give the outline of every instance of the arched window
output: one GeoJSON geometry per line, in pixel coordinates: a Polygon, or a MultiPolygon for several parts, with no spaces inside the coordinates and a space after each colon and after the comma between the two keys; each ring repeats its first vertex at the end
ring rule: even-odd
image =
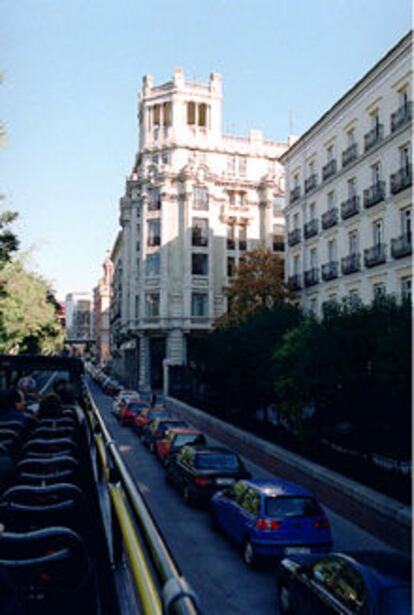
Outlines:
{"type": "Polygon", "coordinates": [[[195,125],[196,121],[196,107],[195,102],[191,101],[187,103],[187,123],[190,125],[195,125]]]}

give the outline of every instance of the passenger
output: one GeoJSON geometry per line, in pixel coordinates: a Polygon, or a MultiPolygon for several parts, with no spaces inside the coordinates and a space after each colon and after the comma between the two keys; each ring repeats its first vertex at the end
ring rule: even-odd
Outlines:
{"type": "Polygon", "coordinates": [[[55,393],[51,393],[44,396],[39,403],[38,418],[43,419],[49,418],[56,419],[62,417],[63,411],[61,400],[55,393]]]}
{"type": "Polygon", "coordinates": [[[36,415],[39,405],[39,396],[36,389],[36,381],[31,376],[21,377],[18,382],[17,386],[20,391],[22,391],[26,399],[26,411],[32,415],[36,415]]]}
{"type": "Polygon", "coordinates": [[[69,382],[65,380],[60,380],[54,388],[55,391],[61,400],[63,407],[69,406],[75,409],[79,424],[82,425],[85,419],[84,415],[77,403],[76,397],[73,385],[69,382]]]}
{"type": "Polygon", "coordinates": [[[24,394],[16,388],[11,388],[6,390],[0,391],[0,421],[18,421],[25,425],[27,425],[30,421],[29,417],[25,413],[25,408],[26,402],[24,394]]]}

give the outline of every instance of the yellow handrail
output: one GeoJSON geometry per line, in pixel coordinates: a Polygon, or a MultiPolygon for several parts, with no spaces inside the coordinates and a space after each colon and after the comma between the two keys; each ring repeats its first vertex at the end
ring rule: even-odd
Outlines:
{"type": "Polygon", "coordinates": [[[109,485],[110,494],[119,523],[132,572],[140,597],[145,615],[162,615],[162,608],[159,596],[159,591],[154,582],[152,573],[147,564],[142,546],[138,540],[136,532],[126,505],[124,496],[121,488],[115,485],[109,485]]]}

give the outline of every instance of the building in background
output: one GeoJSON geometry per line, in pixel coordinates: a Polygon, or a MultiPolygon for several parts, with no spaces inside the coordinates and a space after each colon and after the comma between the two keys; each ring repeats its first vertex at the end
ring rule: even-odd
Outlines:
{"type": "Polygon", "coordinates": [[[71,341],[82,342],[90,341],[94,339],[94,326],[92,293],[88,292],[74,292],[66,295],[65,302],[66,324],[66,338],[71,341]]]}
{"type": "Polygon", "coordinates": [[[295,290],[302,307],[319,315],[327,302],[342,300],[370,302],[377,296],[387,293],[399,297],[412,296],[412,162],[411,158],[412,104],[412,41],[410,32],[309,129],[282,157],[286,172],[286,204],[287,246],[285,270],[290,287],[295,290]]]}
{"type": "Polygon", "coordinates": [[[152,76],[144,76],[139,106],[139,150],[120,203],[121,232],[115,244],[116,257],[114,261],[113,302],[111,312],[111,340],[116,371],[128,384],[161,387],[169,365],[185,364],[191,352],[191,339],[209,331],[213,322],[226,308],[225,290],[243,254],[261,243],[283,255],[284,221],[282,210],[284,182],[280,159],[288,144],[264,139],[261,131],[251,130],[248,137],[228,136],[222,134],[222,80],[220,74],[212,73],[208,84],[186,82],[182,69],[177,68],[171,81],[155,87],[152,76]]]}
{"type": "Polygon", "coordinates": [[[106,365],[110,358],[110,317],[111,289],[113,274],[113,264],[108,254],[102,266],[103,268],[103,274],[94,290],[94,321],[96,348],[96,358],[99,365],[106,365]]]}

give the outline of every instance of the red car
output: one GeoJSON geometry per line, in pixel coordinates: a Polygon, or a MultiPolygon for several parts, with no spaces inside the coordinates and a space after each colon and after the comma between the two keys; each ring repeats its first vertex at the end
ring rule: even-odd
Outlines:
{"type": "Polygon", "coordinates": [[[206,444],[206,438],[202,432],[193,428],[171,428],[165,433],[165,437],[163,439],[155,441],[155,453],[159,460],[165,463],[169,455],[177,453],[182,446],[190,444],[206,444]]]}
{"type": "Polygon", "coordinates": [[[170,415],[168,411],[164,408],[147,408],[140,413],[135,416],[134,420],[133,429],[138,433],[136,434],[142,435],[144,428],[153,420],[157,418],[168,418],[170,415]]]}
{"type": "Polygon", "coordinates": [[[119,418],[121,425],[125,426],[128,425],[132,425],[134,421],[136,415],[140,413],[145,409],[149,408],[149,404],[147,402],[136,400],[131,400],[121,407],[119,414],[119,418]]]}

